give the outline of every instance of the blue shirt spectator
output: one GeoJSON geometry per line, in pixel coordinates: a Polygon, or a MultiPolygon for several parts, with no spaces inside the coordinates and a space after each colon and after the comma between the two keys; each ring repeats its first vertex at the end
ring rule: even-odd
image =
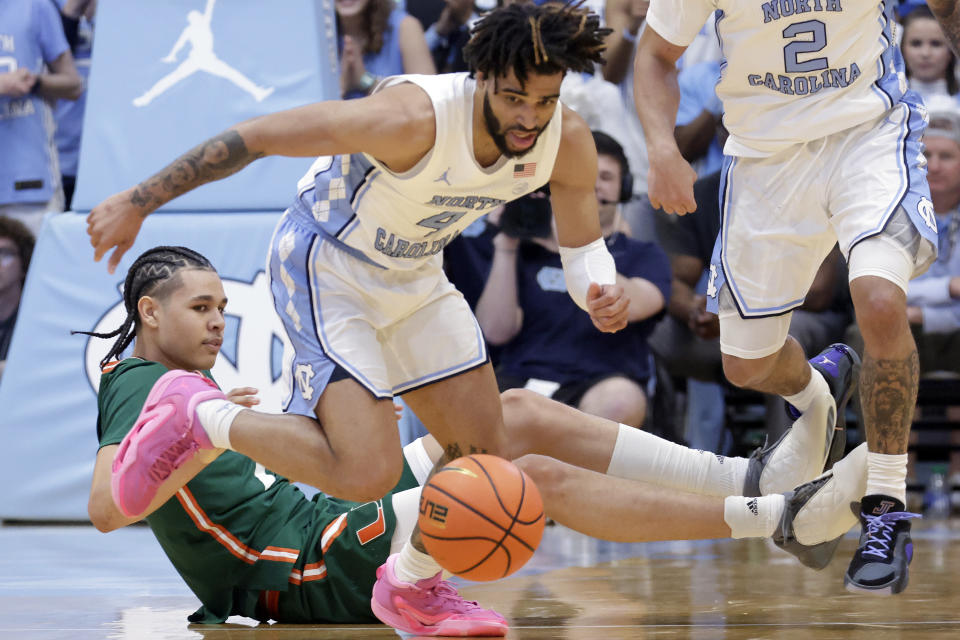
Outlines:
{"type": "Polygon", "coordinates": [[[678,83],[680,90],[680,99],[676,123],[679,144],[685,158],[692,162],[700,177],[704,177],[721,169],[723,158],[722,146],[716,132],[722,113],[722,105],[716,94],[715,88],[720,76],[720,63],[715,61],[705,61],[686,66],[678,73],[678,83]],[[688,132],[688,140],[683,139],[685,126],[694,130],[688,132]],[[685,140],[688,146],[685,150],[685,140]]]}
{"type": "Polygon", "coordinates": [[[82,82],[77,74],[56,6],[48,0],[6,0],[0,4],[0,147],[3,151],[4,161],[0,163],[0,213],[16,217],[36,231],[45,212],[62,210],[62,194],[57,154],[54,143],[54,127],[52,113],[45,98],[78,98],[82,90],[82,82]]]}

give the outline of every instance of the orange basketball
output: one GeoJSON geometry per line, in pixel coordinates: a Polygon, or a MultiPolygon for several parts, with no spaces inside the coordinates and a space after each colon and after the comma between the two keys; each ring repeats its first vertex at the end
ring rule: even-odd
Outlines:
{"type": "Polygon", "coordinates": [[[511,462],[493,455],[473,454],[453,460],[432,476],[422,490],[419,513],[419,523],[425,546],[432,557],[446,570],[473,581],[491,581],[510,575],[524,565],[534,553],[541,540],[545,521],[541,496],[533,481],[511,462]]]}

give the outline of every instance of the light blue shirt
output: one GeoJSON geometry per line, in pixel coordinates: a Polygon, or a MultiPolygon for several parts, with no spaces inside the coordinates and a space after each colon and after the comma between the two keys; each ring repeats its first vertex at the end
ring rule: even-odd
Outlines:
{"type": "MultiPolygon", "coordinates": [[[[675,126],[683,126],[693,121],[705,110],[718,115],[722,110],[722,105],[714,89],[720,77],[720,63],[715,61],[708,61],[686,66],[678,73],[678,83],[681,94],[675,126]]],[[[715,135],[705,156],[698,160],[694,167],[701,178],[721,169],[723,159],[723,152],[715,135]]]]}
{"type": "MultiPolygon", "coordinates": [[[[31,94],[22,97],[0,96],[0,154],[0,204],[19,203],[41,203],[50,200],[60,181],[56,150],[53,142],[54,124],[51,111],[44,100],[36,95],[31,94]]],[[[69,49],[56,6],[49,0],[3,0],[0,4],[0,73],[11,72],[23,67],[38,75],[45,67],[69,49]]]]}
{"type": "Polygon", "coordinates": [[[949,294],[949,282],[952,277],[960,276],[960,209],[946,214],[937,214],[939,253],[937,259],[925,273],[912,281],[909,286],[908,305],[921,307],[923,312],[923,332],[928,333],[945,333],[960,330],[960,300],[952,299],[949,294]]]}

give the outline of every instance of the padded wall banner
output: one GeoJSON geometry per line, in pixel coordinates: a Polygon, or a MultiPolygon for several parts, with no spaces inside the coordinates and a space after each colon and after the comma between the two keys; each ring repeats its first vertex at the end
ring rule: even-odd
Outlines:
{"type": "Polygon", "coordinates": [[[286,401],[286,388],[281,375],[283,356],[293,354],[281,322],[274,311],[265,264],[271,235],[279,213],[251,213],[242,215],[169,213],[151,215],[114,275],[108,274],[104,262],[94,264],[83,215],[71,214],[48,216],[36,247],[5,372],[0,380],[0,487],[0,519],[86,519],[87,494],[98,444],[96,436],[98,363],[114,341],[69,334],[70,330],[112,331],[125,319],[121,291],[126,271],[138,255],[155,245],[185,245],[207,256],[220,273],[228,300],[224,345],[213,375],[225,390],[240,386],[258,387],[262,404],[257,408],[278,413],[286,401]]]}
{"type": "MultiPolygon", "coordinates": [[[[278,3],[248,0],[103,0],[99,3],[74,210],[88,211],[108,196],[139,183],[188,150],[238,122],[257,116],[339,96],[339,88],[333,0],[284,0],[278,3]]],[[[169,203],[163,209],[181,211],[214,210],[283,210],[294,198],[296,181],[308,168],[312,159],[270,157],[256,162],[235,176],[204,186],[169,203]]]]}

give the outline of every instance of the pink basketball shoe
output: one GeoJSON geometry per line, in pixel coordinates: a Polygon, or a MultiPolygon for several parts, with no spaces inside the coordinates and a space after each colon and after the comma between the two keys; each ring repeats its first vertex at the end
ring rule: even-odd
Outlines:
{"type": "Polygon", "coordinates": [[[371,606],[374,613],[382,622],[401,631],[423,636],[506,636],[509,624],[503,617],[491,610],[484,609],[475,602],[464,600],[450,583],[441,579],[442,574],[413,583],[403,582],[396,577],[394,567],[398,554],[394,554],[387,559],[386,563],[377,569],[377,580],[374,586],[371,606]]]}
{"type": "Polygon", "coordinates": [[[160,485],[198,450],[214,448],[195,414],[197,404],[206,400],[227,398],[212,381],[198,373],[172,369],[160,377],[154,385],[133,427],[121,442],[112,466],[111,490],[115,502],[125,515],[133,517],[143,513],[153,499],[160,485]]]}

